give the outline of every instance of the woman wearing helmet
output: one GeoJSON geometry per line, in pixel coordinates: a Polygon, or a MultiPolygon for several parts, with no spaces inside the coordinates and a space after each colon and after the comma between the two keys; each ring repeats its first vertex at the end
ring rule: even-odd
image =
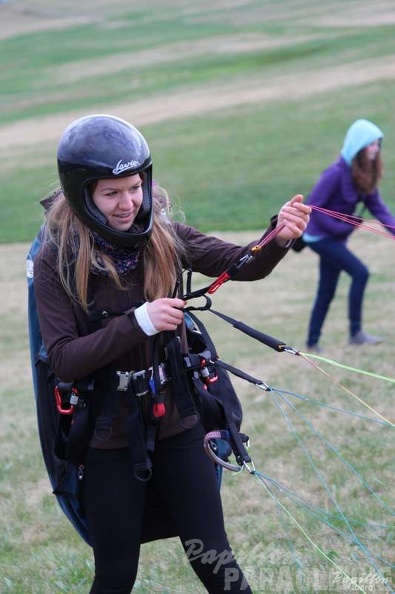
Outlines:
{"type": "MultiPolygon", "coordinates": [[[[174,336],[181,345],[185,337],[184,302],[179,293],[180,271],[187,267],[214,278],[250,251],[252,245],[241,247],[201,233],[192,227],[172,221],[165,214],[166,196],[152,181],[152,166],[149,148],[141,133],[124,120],[108,115],[91,115],[72,122],[61,136],[58,149],[58,170],[62,190],[51,202],[46,214],[45,243],[35,261],[34,280],[40,326],[52,369],[63,382],[77,382],[85,378],[93,378],[93,395],[90,415],[91,431],[80,469],[82,506],[86,515],[95,557],[95,577],[90,594],[129,594],[136,579],[141,542],[178,535],[194,570],[209,593],[251,591],[233,555],[226,535],[215,467],[203,449],[205,430],[199,416],[183,394],[177,393],[175,377],[167,377],[161,362],[166,353],[162,348],[169,336],[174,336]],[[152,369],[164,373],[155,385],[152,369]]],[[[298,195],[283,206],[270,226],[281,225],[281,231],[235,279],[244,281],[260,279],[268,275],[287,252],[290,242],[301,235],[307,225],[309,209],[298,195]]]]}

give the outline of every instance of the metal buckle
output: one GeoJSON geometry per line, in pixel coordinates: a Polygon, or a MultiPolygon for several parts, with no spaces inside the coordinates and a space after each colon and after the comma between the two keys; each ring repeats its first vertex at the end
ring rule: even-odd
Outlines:
{"type": "Polygon", "coordinates": [[[141,397],[149,392],[149,385],[146,370],[141,370],[133,373],[132,372],[133,387],[134,395],[137,397],[141,397]]]}
{"type": "MultiPolygon", "coordinates": [[[[135,396],[139,397],[143,396],[149,392],[149,379],[153,377],[153,370],[151,366],[148,370],[132,371],[117,371],[118,381],[117,391],[127,392],[131,380],[133,383],[133,391],[135,396]]],[[[167,372],[166,364],[161,362],[158,366],[158,374],[160,385],[160,387],[166,384],[171,379],[167,372]]]]}
{"type": "Polygon", "coordinates": [[[160,363],[158,366],[158,373],[161,386],[167,383],[171,379],[168,375],[166,370],[166,366],[165,363],[160,363]]]}
{"type": "Polygon", "coordinates": [[[119,379],[118,381],[118,385],[117,390],[120,391],[127,391],[131,377],[131,373],[128,371],[116,371],[117,375],[119,379]]]}

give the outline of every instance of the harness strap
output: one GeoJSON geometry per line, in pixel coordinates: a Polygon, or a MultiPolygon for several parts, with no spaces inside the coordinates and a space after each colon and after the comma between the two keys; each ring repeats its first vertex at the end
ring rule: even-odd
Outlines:
{"type": "Polygon", "coordinates": [[[96,419],[94,432],[96,437],[105,441],[111,437],[112,431],[111,426],[116,415],[118,400],[123,403],[128,413],[125,419],[125,429],[129,445],[132,467],[136,477],[142,480],[148,480],[151,475],[152,464],[148,452],[148,446],[145,427],[142,418],[139,405],[139,398],[134,389],[133,372],[118,372],[111,365],[99,373],[100,380],[98,386],[99,394],[104,394],[104,402],[101,415],[96,419]]]}
{"type": "MultiPolygon", "coordinates": [[[[234,422],[229,422],[228,420],[227,428],[229,432],[231,445],[237,461],[240,466],[246,463],[251,463],[252,461],[245,447],[240,434],[234,422]]],[[[225,412],[225,416],[229,416],[225,412]]]]}
{"type": "Polygon", "coordinates": [[[91,378],[87,378],[73,384],[73,386],[70,390],[70,401],[73,412],[73,419],[70,428],[68,438],[68,459],[79,465],[83,460],[93,432],[93,427],[91,421],[90,412],[91,408],[90,405],[95,381],[91,378]]]}
{"type": "MultiPolygon", "coordinates": [[[[112,367],[109,366],[99,371],[89,382],[83,382],[83,387],[79,390],[79,383],[71,384],[68,393],[73,406],[62,409],[61,418],[71,419],[69,413],[71,409],[73,414],[72,422],[68,421],[67,459],[77,465],[82,464],[93,433],[100,441],[106,441],[111,437],[113,420],[116,414],[118,398],[121,398],[128,412],[125,422],[125,427],[129,443],[132,467],[137,478],[147,481],[151,474],[152,464],[148,452],[153,451],[157,431],[150,426],[146,436],[138,402],[138,397],[133,388],[133,382],[128,382],[126,386],[124,381],[112,367]],[[102,413],[95,418],[94,410],[101,406],[102,413]]],[[[64,401],[66,400],[64,386],[62,386],[64,401]]],[[[56,391],[54,396],[58,398],[56,391]]]]}
{"type": "Polygon", "coordinates": [[[194,398],[192,394],[191,387],[187,377],[184,361],[181,352],[180,338],[175,334],[166,344],[167,358],[172,385],[172,391],[174,400],[177,408],[180,420],[194,416],[198,422],[198,414],[195,405],[194,398]]]}
{"type": "Polygon", "coordinates": [[[80,407],[74,408],[74,414],[68,438],[68,459],[79,465],[83,460],[91,438],[92,433],[89,429],[89,406],[80,407]]]}
{"type": "MultiPolygon", "coordinates": [[[[142,480],[148,480],[152,473],[151,469],[152,465],[148,452],[153,450],[155,439],[156,431],[145,427],[141,415],[138,399],[146,394],[149,389],[147,377],[147,371],[135,372],[124,372],[116,371],[113,367],[109,366],[98,373],[97,386],[101,395],[102,407],[100,416],[96,417],[94,433],[97,438],[105,441],[111,437],[112,431],[111,427],[116,416],[118,399],[122,401],[128,412],[125,422],[125,428],[129,444],[132,467],[136,476],[142,480]]],[[[89,313],[89,325],[90,333],[102,328],[102,321],[111,317],[116,317],[123,314],[123,311],[92,310],[89,313]]]]}
{"type": "Polygon", "coordinates": [[[149,386],[151,393],[151,415],[153,419],[157,421],[165,415],[165,403],[164,405],[165,394],[164,385],[167,381],[160,375],[160,368],[164,372],[166,368],[159,363],[159,354],[158,335],[156,335],[151,338],[151,347],[152,365],[151,376],[149,379],[149,386]]]}
{"type": "MultiPolygon", "coordinates": [[[[128,409],[129,413],[125,420],[125,426],[129,442],[129,447],[133,471],[137,478],[144,481],[149,480],[152,474],[152,463],[148,451],[148,445],[145,438],[143,428],[141,417],[137,402],[133,394],[128,400],[129,404],[128,409]]],[[[150,434],[150,441],[153,436],[150,434]]]]}

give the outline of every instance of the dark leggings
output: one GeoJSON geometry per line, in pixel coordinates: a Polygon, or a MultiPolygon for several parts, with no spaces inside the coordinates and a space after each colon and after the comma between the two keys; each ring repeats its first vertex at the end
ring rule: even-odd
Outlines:
{"type": "Polygon", "coordinates": [[[153,457],[153,474],[149,482],[144,482],[135,478],[132,471],[128,449],[108,450],[89,449],[84,472],[84,504],[93,544],[95,563],[95,578],[90,594],[129,594],[132,590],[137,574],[140,545],[143,535],[143,518],[147,500],[160,501],[181,541],[193,569],[209,593],[238,592],[252,593],[232,554],[224,526],[222,506],[214,465],[204,452],[203,443],[204,429],[199,425],[190,430],[158,442],[153,457]]]}
{"type": "Polygon", "coordinates": [[[331,303],[335,295],[340,274],[343,270],[352,278],[348,296],[349,335],[353,336],[361,330],[362,324],[362,310],[364,293],[369,276],[368,268],[347,248],[345,241],[331,238],[309,243],[310,248],[320,256],[318,289],[310,319],[307,341],[308,346],[313,346],[318,342],[321,335],[321,331],[331,303]]]}

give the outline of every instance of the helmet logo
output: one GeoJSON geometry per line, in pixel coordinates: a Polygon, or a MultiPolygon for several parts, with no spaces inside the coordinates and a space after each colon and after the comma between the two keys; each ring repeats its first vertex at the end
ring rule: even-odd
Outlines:
{"type": "Polygon", "coordinates": [[[140,162],[135,160],[132,160],[128,162],[124,162],[121,160],[119,160],[116,166],[112,171],[113,175],[117,175],[129,169],[135,168],[140,166],[140,162]]]}

